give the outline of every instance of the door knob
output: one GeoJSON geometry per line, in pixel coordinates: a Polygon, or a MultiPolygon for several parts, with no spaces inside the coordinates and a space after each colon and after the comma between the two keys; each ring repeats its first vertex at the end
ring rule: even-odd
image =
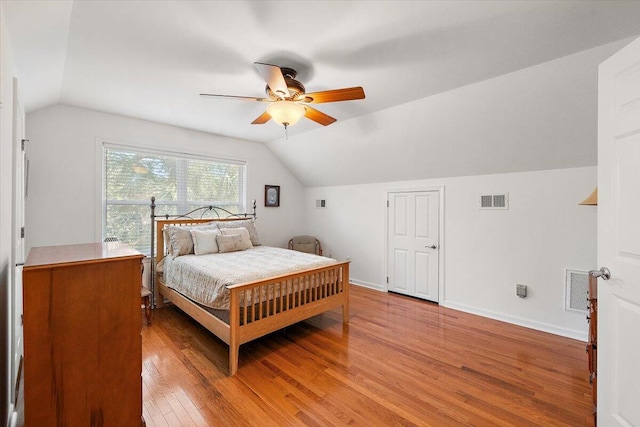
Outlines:
{"type": "Polygon", "coordinates": [[[611,276],[610,270],[606,267],[603,267],[599,270],[593,270],[589,271],[589,275],[596,278],[601,278],[604,280],[609,280],[611,276]]]}
{"type": "Polygon", "coordinates": [[[437,245],[434,244],[430,246],[425,246],[425,248],[437,249],[437,245]]]}

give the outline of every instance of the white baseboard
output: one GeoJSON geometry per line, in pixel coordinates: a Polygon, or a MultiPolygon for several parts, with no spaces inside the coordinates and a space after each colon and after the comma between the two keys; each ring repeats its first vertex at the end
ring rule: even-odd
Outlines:
{"type": "Polygon", "coordinates": [[[384,288],[379,285],[364,281],[356,279],[350,277],[349,282],[355,285],[380,291],[386,291],[384,288]]]}
{"type": "Polygon", "coordinates": [[[568,329],[545,323],[503,314],[449,301],[445,301],[442,305],[445,307],[505,322],[532,329],[557,335],[582,341],[587,342],[588,336],[588,332],[586,326],[584,331],[568,329]]]}

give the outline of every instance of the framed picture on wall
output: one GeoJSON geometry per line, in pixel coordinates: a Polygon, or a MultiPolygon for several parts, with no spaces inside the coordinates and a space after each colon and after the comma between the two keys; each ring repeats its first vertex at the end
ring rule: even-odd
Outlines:
{"type": "Polygon", "coordinates": [[[272,185],[265,185],[265,207],[280,207],[280,186],[272,185]]]}

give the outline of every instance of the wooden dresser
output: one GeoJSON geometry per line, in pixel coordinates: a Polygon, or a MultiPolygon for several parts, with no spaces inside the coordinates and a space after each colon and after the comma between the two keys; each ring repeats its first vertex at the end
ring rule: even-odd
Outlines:
{"type": "Polygon", "coordinates": [[[133,426],[142,424],[141,339],[140,295],[142,254],[116,242],[32,248],[23,269],[24,357],[24,406],[26,427],[37,426],[133,426]]]}

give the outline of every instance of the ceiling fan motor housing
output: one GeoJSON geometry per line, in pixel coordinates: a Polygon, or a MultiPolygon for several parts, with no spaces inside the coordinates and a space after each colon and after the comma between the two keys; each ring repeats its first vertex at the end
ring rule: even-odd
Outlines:
{"type": "MultiPolygon", "coordinates": [[[[285,67],[280,67],[286,84],[290,94],[290,96],[285,96],[285,100],[297,100],[300,96],[305,94],[305,88],[303,84],[295,79],[297,73],[294,69],[285,67]]],[[[282,96],[279,96],[278,93],[272,91],[268,84],[267,86],[266,84],[265,91],[268,96],[275,101],[282,99],[282,96]]]]}

